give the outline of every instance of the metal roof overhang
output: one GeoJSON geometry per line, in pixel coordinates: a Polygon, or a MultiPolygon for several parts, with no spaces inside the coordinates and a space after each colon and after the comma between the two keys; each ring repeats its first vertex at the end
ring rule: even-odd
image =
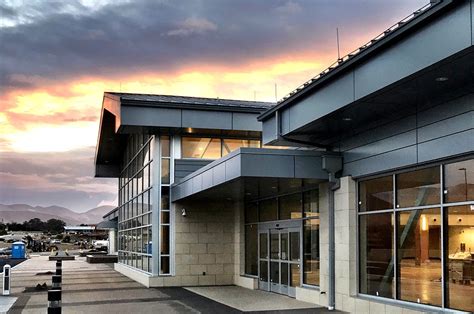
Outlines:
{"type": "Polygon", "coordinates": [[[334,153],[314,151],[266,149],[252,148],[241,148],[216,161],[215,161],[187,176],[180,181],[172,185],[171,196],[173,202],[195,200],[210,198],[214,200],[241,200],[262,197],[307,186],[313,186],[328,180],[328,173],[322,169],[322,159],[323,155],[338,156],[334,153]]]}
{"type": "Polygon", "coordinates": [[[387,42],[374,47],[372,52],[354,58],[317,81],[258,117],[263,123],[263,144],[302,146],[291,142],[292,139],[315,145],[328,146],[336,142],[338,138],[363,131],[413,113],[414,111],[438,104],[444,100],[468,93],[472,93],[474,88],[474,34],[472,27],[474,13],[470,8],[470,1],[460,1],[447,10],[430,12],[432,16],[406,30],[395,39],[387,38],[387,42]],[[447,77],[448,81],[440,82],[435,79],[447,77]]]}
{"type": "MultiPolygon", "coordinates": [[[[295,129],[288,129],[282,133],[285,138],[281,137],[272,143],[283,145],[296,145],[292,143],[288,143],[287,139],[293,139],[299,141],[314,143],[318,145],[332,146],[337,145],[339,139],[357,134],[428,109],[448,101],[474,92],[474,48],[471,47],[461,54],[430,67],[415,77],[408,78],[389,88],[383,89],[365,98],[342,107],[330,113],[303,124],[295,129]]],[[[292,119],[297,119],[296,111],[304,109],[295,109],[290,115],[292,119]]],[[[269,127],[264,125],[264,138],[269,127]]]]}
{"type": "Polygon", "coordinates": [[[256,118],[258,114],[262,112],[263,108],[228,106],[213,106],[197,105],[156,103],[144,101],[134,101],[124,100],[112,93],[104,93],[98,140],[96,148],[95,163],[95,177],[118,177],[120,173],[119,166],[122,152],[124,151],[127,134],[138,133],[193,134],[206,136],[230,136],[260,139],[261,135],[261,124],[256,118]]]}

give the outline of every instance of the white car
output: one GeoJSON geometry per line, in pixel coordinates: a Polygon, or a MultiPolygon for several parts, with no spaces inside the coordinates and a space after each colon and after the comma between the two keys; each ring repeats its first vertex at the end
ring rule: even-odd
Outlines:
{"type": "Polygon", "coordinates": [[[51,240],[50,243],[51,244],[61,244],[61,241],[57,239],[53,239],[55,240],[51,240]]]}

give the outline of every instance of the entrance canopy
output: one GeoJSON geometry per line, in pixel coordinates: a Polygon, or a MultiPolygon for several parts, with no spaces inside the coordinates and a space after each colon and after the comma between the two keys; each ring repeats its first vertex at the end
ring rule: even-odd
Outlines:
{"type": "Polygon", "coordinates": [[[226,156],[213,162],[189,175],[172,186],[172,201],[191,200],[210,198],[216,200],[223,199],[230,200],[259,198],[273,195],[278,192],[296,190],[309,185],[315,185],[328,180],[328,173],[322,169],[322,160],[324,155],[338,156],[333,153],[314,151],[245,148],[241,148],[226,156]]]}

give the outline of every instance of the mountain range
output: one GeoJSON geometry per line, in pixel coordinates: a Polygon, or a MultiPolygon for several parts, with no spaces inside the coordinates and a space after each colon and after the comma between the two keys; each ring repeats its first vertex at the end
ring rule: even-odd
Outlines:
{"type": "Polygon", "coordinates": [[[102,221],[103,216],[114,208],[114,206],[102,206],[94,208],[82,213],[78,213],[64,207],[56,206],[50,206],[46,207],[38,206],[32,206],[25,204],[14,204],[8,205],[0,204],[0,221],[6,222],[16,222],[21,223],[29,220],[33,218],[40,218],[43,222],[53,218],[65,221],[68,225],[91,224],[96,224],[102,221]]]}

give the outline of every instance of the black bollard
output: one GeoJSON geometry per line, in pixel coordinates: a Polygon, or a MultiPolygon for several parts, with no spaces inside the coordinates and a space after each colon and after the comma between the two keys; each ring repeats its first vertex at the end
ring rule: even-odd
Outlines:
{"type": "Polygon", "coordinates": [[[60,260],[56,261],[56,275],[62,276],[62,262],[63,261],[60,260]]]}
{"type": "Polygon", "coordinates": [[[52,289],[55,290],[62,290],[61,288],[62,280],[62,276],[58,275],[53,275],[52,278],[52,289]]]}
{"type": "Polygon", "coordinates": [[[61,290],[48,290],[48,314],[60,314],[61,312],[61,290]]]}

